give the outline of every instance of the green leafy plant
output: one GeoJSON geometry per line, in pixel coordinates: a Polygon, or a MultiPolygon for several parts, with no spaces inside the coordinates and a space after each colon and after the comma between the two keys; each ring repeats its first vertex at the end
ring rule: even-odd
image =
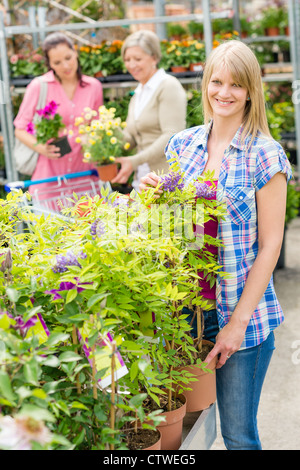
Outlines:
{"type": "Polygon", "coordinates": [[[263,9],[261,13],[262,17],[260,21],[262,29],[266,29],[272,27],[280,27],[284,19],[284,8],[282,7],[277,7],[273,6],[275,7],[270,7],[263,9]]]}

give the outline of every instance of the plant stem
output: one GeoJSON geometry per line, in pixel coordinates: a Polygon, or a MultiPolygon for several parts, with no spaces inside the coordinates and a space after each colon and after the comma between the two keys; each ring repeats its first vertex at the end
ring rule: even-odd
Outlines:
{"type": "MultiPolygon", "coordinates": [[[[96,376],[96,370],[95,351],[95,344],[93,344],[92,349],[92,370],[93,388],[93,397],[96,401],[97,397],[97,384],[95,376],[96,376]]],[[[93,326],[94,323],[94,319],[93,315],[90,315],[90,319],[93,326]]]]}
{"type": "MultiPolygon", "coordinates": [[[[72,336],[72,340],[74,345],[77,345],[78,343],[76,328],[76,327],[77,326],[73,325],[72,336]]],[[[77,392],[79,396],[81,393],[81,387],[79,379],[79,372],[76,376],[76,382],[77,392]]],[[[75,348],[75,352],[78,353],[78,348],[75,348]]]]}
{"type": "MultiPolygon", "coordinates": [[[[115,369],[115,352],[116,346],[114,340],[112,343],[112,348],[111,369],[111,396],[110,417],[110,427],[113,431],[115,427],[115,379],[114,375],[115,369]]],[[[114,450],[114,444],[110,444],[110,450],[114,450]]]]}

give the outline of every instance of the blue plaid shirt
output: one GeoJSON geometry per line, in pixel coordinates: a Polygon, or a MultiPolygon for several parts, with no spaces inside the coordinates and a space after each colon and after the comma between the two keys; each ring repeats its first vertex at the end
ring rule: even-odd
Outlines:
{"type": "MultiPolygon", "coordinates": [[[[230,145],[225,151],[221,166],[217,189],[217,200],[226,202],[227,212],[225,219],[220,221],[218,227],[218,236],[224,246],[219,248],[218,255],[218,260],[224,271],[231,275],[227,278],[217,277],[216,288],[216,305],[218,316],[219,327],[223,328],[228,322],[240,298],[249,272],[256,258],[258,251],[258,238],[256,192],[260,189],[278,172],[286,174],[288,180],[293,176],[290,164],[280,144],[274,140],[260,135],[249,145],[250,138],[242,140],[241,135],[243,128],[240,127],[230,145]]],[[[185,174],[186,183],[196,179],[204,170],[208,158],[207,147],[207,141],[210,129],[205,126],[198,126],[179,132],[171,138],[166,148],[166,155],[168,160],[174,157],[175,152],[178,156],[181,168],[185,174]]],[[[267,288],[249,322],[241,349],[252,347],[257,345],[264,341],[272,330],[282,323],[284,317],[274,289],[272,277],[267,288]]]]}

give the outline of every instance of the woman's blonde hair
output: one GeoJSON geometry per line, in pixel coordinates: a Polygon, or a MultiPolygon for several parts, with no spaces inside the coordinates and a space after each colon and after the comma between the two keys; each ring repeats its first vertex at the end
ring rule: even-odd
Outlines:
{"type": "Polygon", "coordinates": [[[122,46],[121,53],[123,61],[127,48],[132,47],[139,47],[147,54],[153,57],[159,62],[161,58],[161,54],[160,41],[157,35],[153,32],[149,30],[140,30],[133,33],[126,38],[122,46]]]}
{"type": "Polygon", "coordinates": [[[260,67],[255,55],[248,46],[237,40],[230,40],[215,48],[211,53],[208,58],[205,65],[202,83],[202,97],[204,117],[205,124],[207,125],[212,118],[212,109],[209,102],[207,94],[208,85],[212,75],[216,69],[226,68],[231,74],[234,81],[239,85],[246,88],[248,96],[245,107],[242,138],[250,137],[251,143],[259,131],[266,136],[271,137],[267,121],[263,86],[260,67]]]}

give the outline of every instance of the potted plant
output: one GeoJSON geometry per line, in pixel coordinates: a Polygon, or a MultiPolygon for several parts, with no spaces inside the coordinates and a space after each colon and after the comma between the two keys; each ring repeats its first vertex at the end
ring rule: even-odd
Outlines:
{"type": "Polygon", "coordinates": [[[195,21],[190,21],[187,26],[189,32],[191,36],[195,39],[203,39],[203,34],[204,28],[203,23],[199,23],[195,21]]]}
{"type": "Polygon", "coordinates": [[[92,46],[94,47],[86,46],[81,46],[79,50],[79,61],[81,68],[83,74],[90,75],[98,77],[103,75],[102,72],[101,48],[101,46],[92,46]]]}
{"type": "Polygon", "coordinates": [[[189,41],[187,46],[188,48],[190,60],[190,70],[199,72],[203,70],[203,68],[206,56],[205,47],[204,43],[194,40],[193,41],[189,41]]]}
{"type": "Polygon", "coordinates": [[[187,31],[185,27],[178,23],[168,23],[167,26],[167,35],[170,40],[178,40],[180,41],[183,37],[187,35],[187,31]]]}
{"type": "Polygon", "coordinates": [[[97,169],[99,177],[102,181],[109,181],[115,177],[117,173],[117,165],[115,162],[115,157],[124,155],[129,148],[129,144],[124,139],[122,130],[127,125],[121,119],[115,116],[115,108],[111,108],[107,109],[105,106],[101,106],[98,111],[94,111],[87,108],[83,114],[75,119],[75,125],[78,126],[78,136],[75,141],[82,144],[83,152],[83,161],[94,164],[97,169]]]}
{"type": "Polygon", "coordinates": [[[261,26],[267,36],[276,36],[280,34],[280,25],[283,19],[284,9],[281,7],[272,7],[272,6],[262,10],[261,26]]]}
{"type": "Polygon", "coordinates": [[[59,137],[61,131],[65,126],[62,121],[62,117],[56,111],[59,105],[54,101],[50,101],[43,109],[37,110],[37,116],[34,117],[34,121],[29,123],[28,124],[26,129],[28,133],[36,136],[37,144],[41,143],[43,144],[50,143],[60,148],[60,152],[61,156],[62,156],[71,152],[71,148],[69,144],[68,139],[66,135],[59,137]]]}
{"type": "Polygon", "coordinates": [[[167,61],[168,65],[172,72],[177,73],[181,73],[187,71],[189,67],[190,63],[189,52],[187,46],[187,41],[180,42],[175,40],[169,43],[167,49],[166,47],[167,61]]]}

